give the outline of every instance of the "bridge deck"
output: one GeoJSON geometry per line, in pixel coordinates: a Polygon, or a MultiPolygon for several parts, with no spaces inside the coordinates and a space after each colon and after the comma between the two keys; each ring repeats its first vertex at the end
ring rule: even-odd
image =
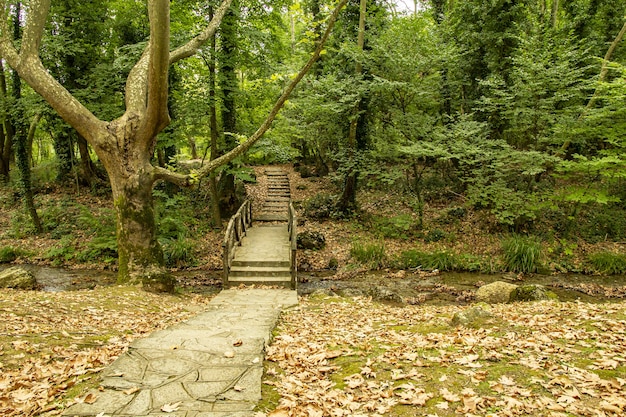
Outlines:
{"type": "Polygon", "coordinates": [[[268,192],[266,200],[258,214],[253,214],[254,224],[246,229],[245,236],[231,249],[234,255],[229,265],[225,265],[225,275],[224,286],[230,286],[244,284],[259,284],[285,286],[295,289],[296,285],[295,266],[295,242],[293,242],[295,235],[289,227],[295,227],[294,220],[290,215],[290,189],[287,175],[283,170],[269,169],[265,172],[268,177],[268,192]]]}

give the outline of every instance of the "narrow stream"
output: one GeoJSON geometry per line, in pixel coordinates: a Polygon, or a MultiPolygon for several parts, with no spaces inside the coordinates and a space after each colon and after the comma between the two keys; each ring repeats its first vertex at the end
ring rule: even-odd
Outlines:
{"type": "MultiPolygon", "coordinates": [[[[444,273],[432,275],[414,272],[394,271],[369,271],[356,273],[348,278],[338,280],[330,270],[316,273],[299,273],[298,294],[305,295],[320,291],[346,296],[370,296],[376,300],[397,303],[432,304],[467,303],[473,300],[473,293],[479,286],[500,280],[520,285],[527,284],[542,284],[558,295],[561,301],[603,302],[626,298],[626,276],[597,276],[573,274],[559,275],[530,275],[520,278],[512,274],[444,273]]],[[[42,291],[53,292],[94,288],[98,286],[114,285],[116,281],[115,271],[91,270],[80,270],[30,265],[19,265],[33,273],[42,291]]],[[[199,293],[215,293],[221,290],[221,271],[211,270],[190,270],[174,272],[181,286],[186,290],[199,293]]],[[[0,265],[1,271],[14,265],[0,265]]]]}

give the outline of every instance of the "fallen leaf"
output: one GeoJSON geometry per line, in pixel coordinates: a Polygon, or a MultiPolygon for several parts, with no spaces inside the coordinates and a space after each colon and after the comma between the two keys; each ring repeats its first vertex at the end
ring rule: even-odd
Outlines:
{"type": "Polygon", "coordinates": [[[131,395],[139,391],[141,389],[138,387],[132,387],[125,390],[122,392],[127,395],[131,395]]]}
{"type": "Polygon", "coordinates": [[[182,402],[177,402],[175,403],[171,403],[165,404],[161,407],[161,411],[165,412],[166,413],[170,413],[178,410],[181,403],[182,402]]]}

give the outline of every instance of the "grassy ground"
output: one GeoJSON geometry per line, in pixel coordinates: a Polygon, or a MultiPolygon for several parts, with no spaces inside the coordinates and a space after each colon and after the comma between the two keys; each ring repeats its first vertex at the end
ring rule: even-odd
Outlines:
{"type": "Polygon", "coordinates": [[[189,317],[196,311],[203,309],[209,298],[197,296],[158,295],[147,293],[135,287],[116,287],[110,287],[59,293],[49,293],[29,291],[4,290],[0,296],[0,415],[5,417],[59,414],[67,405],[75,401],[90,401],[83,396],[86,389],[97,385],[99,371],[124,351],[132,340],[189,317]]]}
{"type": "Polygon", "coordinates": [[[626,416],[626,302],[600,304],[545,302],[484,306],[494,314],[492,318],[470,327],[453,327],[449,321],[462,307],[397,306],[378,304],[364,298],[346,299],[324,296],[315,296],[303,299],[298,308],[285,314],[268,355],[265,396],[261,409],[272,417],[297,416],[559,416],[626,416]]]}

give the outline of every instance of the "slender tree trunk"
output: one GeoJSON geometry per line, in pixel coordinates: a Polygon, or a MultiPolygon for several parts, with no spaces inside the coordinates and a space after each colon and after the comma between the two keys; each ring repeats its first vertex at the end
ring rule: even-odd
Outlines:
{"type": "Polygon", "coordinates": [[[97,173],[89,152],[89,146],[87,142],[83,136],[79,134],[77,138],[77,142],[80,156],[81,160],[82,176],[85,181],[91,186],[96,182],[97,177],[97,173]]]}
{"type": "MultiPolygon", "coordinates": [[[[338,203],[338,209],[344,213],[348,213],[354,211],[357,205],[356,200],[358,171],[356,167],[357,137],[357,128],[361,114],[362,100],[358,101],[355,113],[349,127],[348,148],[349,168],[344,181],[343,193],[338,203]]],[[[360,0],[359,27],[357,43],[357,47],[359,51],[363,51],[364,47],[365,33],[366,0],[360,0]]],[[[362,63],[359,60],[356,65],[356,71],[357,77],[361,75],[363,71],[362,63]]]]}
{"type": "MultiPolygon", "coordinates": [[[[210,161],[218,157],[218,137],[219,139],[217,116],[216,87],[216,39],[214,35],[210,42],[210,57],[207,63],[209,72],[209,97],[210,135],[211,139],[210,154],[210,161]]],[[[209,179],[210,201],[214,228],[221,229],[222,221],[220,210],[218,189],[217,184],[217,177],[215,172],[210,172],[209,179]]],[[[213,16],[213,10],[212,6],[209,10],[211,20],[213,16]]]]}
{"type": "Polygon", "coordinates": [[[551,26],[552,28],[556,28],[558,21],[559,0],[552,0],[551,15],[551,26]]]}
{"type": "Polygon", "coordinates": [[[26,208],[30,216],[37,233],[43,233],[43,228],[34,203],[34,194],[32,188],[30,162],[30,158],[28,142],[33,138],[40,116],[38,115],[33,120],[27,135],[20,134],[16,136],[15,146],[16,156],[16,160],[20,174],[20,182],[23,200],[26,208]]]}
{"type": "MultiPolygon", "coordinates": [[[[238,0],[234,0],[229,10],[222,21],[220,29],[221,35],[221,43],[220,68],[218,72],[220,76],[220,86],[222,93],[222,126],[224,134],[224,144],[226,152],[236,147],[237,143],[233,135],[237,132],[237,121],[236,98],[238,90],[238,79],[236,71],[237,55],[237,20],[239,4],[238,0]]],[[[234,175],[224,170],[220,176],[217,187],[221,217],[228,217],[236,211],[242,202],[236,192],[235,179],[234,175]]]]}
{"type": "MultiPolygon", "coordinates": [[[[9,181],[11,159],[12,155],[12,134],[13,130],[12,128],[9,115],[4,111],[2,113],[2,125],[0,125],[0,180],[5,181],[9,181]]],[[[4,67],[1,58],[0,60],[0,96],[5,102],[8,98],[7,92],[6,79],[4,67]]]]}

